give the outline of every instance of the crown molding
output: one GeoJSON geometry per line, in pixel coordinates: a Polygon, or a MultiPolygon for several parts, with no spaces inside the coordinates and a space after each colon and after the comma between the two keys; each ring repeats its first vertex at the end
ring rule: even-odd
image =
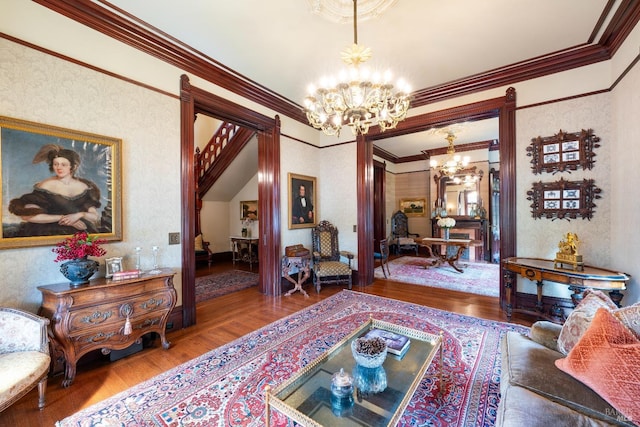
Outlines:
{"type": "MultiPolygon", "coordinates": [[[[268,89],[160,31],[143,23],[134,16],[112,6],[113,11],[88,0],[33,0],[41,5],[95,30],[206,80],[214,84],[302,123],[308,124],[302,106],[268,89]]],[[[412,100],[412,108],[495,88],[596,63],[610,59],[640,20],[640,3],[636,0],[623,0],[596,44],[584,44],[443,84],[415,91],[412,100]]],[[[604,17],[612,7],[611,1],[602,13],[604,17]]],[[[605,19],[601,18],[597,25],[602,26],[605,19]]]]}

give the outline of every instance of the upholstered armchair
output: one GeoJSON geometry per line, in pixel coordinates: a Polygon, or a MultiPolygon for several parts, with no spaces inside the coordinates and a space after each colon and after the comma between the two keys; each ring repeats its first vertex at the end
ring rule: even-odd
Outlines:
{"type": "Polygon", "coordinates": [[[352,253],[339,250],[338,236],[338,232],[337,228],[327,221],[321,221],[312,231],[313,282],[317,292],[320,293],[321,285],[331,283],[344,284],[348,284],[348,289],[352,289],[352,277],[351,260],[355,257],[352,253]],[[348,263],[343,262],[342,258],[348,259],[348,263]]]}
{"type": "Polygon", "coordinates": [[[402,251],[409,250],[415,252],[416,256],[418,255],[418,245],[411,236],[418,238],[420,234],[410,233],[408,229],[408,219],[406,214],[400,210],[392,215],[391,222],[391,240],[390,244],[394,247],[394,251],[397,255],[402,251]]]}
{"type": "Polygon", "coordinates": [[[4,410],[17,401],[37,385],[39,394],[39,408],[43,409],[45,405],[45,394],[50,361],[47,327],[49,320],[24,311],[10,308],[0,308],[0,412],[4,410]]]}

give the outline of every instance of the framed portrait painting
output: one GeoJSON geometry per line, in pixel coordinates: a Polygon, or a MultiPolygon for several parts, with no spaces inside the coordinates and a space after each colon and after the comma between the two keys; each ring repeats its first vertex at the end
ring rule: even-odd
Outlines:
{"type": "Polygon", "coordinates": [[[2,232],[0,238],[0,249],[23,247],[54,245],[67,236],[82,230],[107,240],[122,240],[121,139],[113,138],[0,116],[0,176],[2,184],[1,210],[2,222],[2,232]]]}
{"type": "Polygon", "coordinates": [[[316,178],[308,176],[288,173],[288,193],[289,229],[308,228],[315,227],[317,223],[316,215],[317,205],[317,200],[316,196],[317,192],[316,178]]]}

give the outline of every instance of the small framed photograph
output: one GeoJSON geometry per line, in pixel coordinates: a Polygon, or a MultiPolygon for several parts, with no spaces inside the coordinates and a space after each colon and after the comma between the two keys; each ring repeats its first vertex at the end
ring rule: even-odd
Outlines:
{"type": "Polygon", "coordinates": [[[114,273],[119,272],[123,270],[122,263],[122,257],[110,257],[112,258],[105,258],[106,270],[105,278],[112,278],[114,273]]]}
{"type": "Polygon", "coordinates": [[[251,201],[240,201],[240,219],[243,220],[247,220],[247,219],[255,221],[258,220],[258,200],[253,200],[251,201]]]}

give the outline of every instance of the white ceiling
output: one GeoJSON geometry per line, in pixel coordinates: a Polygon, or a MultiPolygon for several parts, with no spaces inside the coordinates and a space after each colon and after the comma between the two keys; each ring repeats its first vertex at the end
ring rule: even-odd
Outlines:
{"type": "MultiPolygon", "coordinates": [[[[588,43],[608,2],[604,0],[397,0],[378,17],[358,22],[358,43],[372,48],[373,56],[367,65],[381,69],[391,69],[394,75],[408,81],[413,89],[422,89],[588,43]]],[[[110,3],[220,63],[224,66],[289,100],[301,105],[309,83],[316,82],[323,76],[337,73],[342,68],[339,53],[353,42],[353,22],[336,23],[313,13],[311,5],[319,0],[108,0],[92,0],[107,7],[110,3]]],[[[398,156],[414,155],[429,147],[424,144],[425,137],[416,136],[414,141],[407,136],[395,141],[380,141],[375,144],[398,156]]],[[[474,140],[497,139],[497,132],[493,137],[480,136],[474,140]]],[[[352,0],[334,0],[352,7],[352,0]]],[[[447,145],[439,134],[439,146],[447,145]]],[[[456,142],[462,143],[465,136],[461,135],[456,142]]],[[[471,138],[471,126],[466,135],[471,138]]]]}

